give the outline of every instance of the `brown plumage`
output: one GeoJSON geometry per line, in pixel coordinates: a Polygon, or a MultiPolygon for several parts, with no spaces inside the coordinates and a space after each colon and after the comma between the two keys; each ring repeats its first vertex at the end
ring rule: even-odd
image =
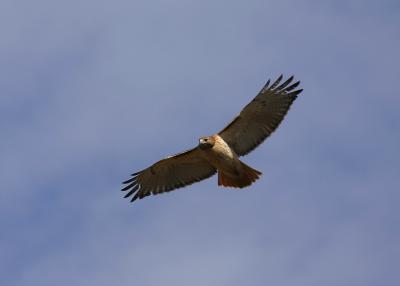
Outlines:
{"type": "Polygon", "coordinates": [[[157,194],[174,190],[208,178],[218,172],[218,186],[241,188],[247,187],[257,180],[262,173],[241,162],[238,157],[248,154],[266,139],[279,125],[287,113],[292,103],[303,89],[296,90],[300,82],[298,81],[292,84],[293,76],[281,84],[282,74],[271,86],[269,80],[256,97],[247,105],[243,109],[237,117],[220,132],[211,136],[201,137],[198,146],[192,149],[176,155],[168,157],[139,172],[132,174],[132,178],[124,182],[125,186],[121,191],[127,191],[126,197],[132,197],[131,201],[143,198],[151,194],[157,194]]]}

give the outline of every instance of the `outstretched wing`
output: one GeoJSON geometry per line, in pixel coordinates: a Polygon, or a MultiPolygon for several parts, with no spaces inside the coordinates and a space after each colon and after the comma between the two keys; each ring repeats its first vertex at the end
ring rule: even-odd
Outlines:
{"type": "Polygon", "coordinates": [[[141,199],[147,196],[171,191],[205,179],[210,177],[216,173],[216,169],[205,160],[199,153],[200,151],[196,148],[184,152],[173,156],[168,157],[137,173],[132,174],[132,178],[122,183],[127,185],[121,191],[127,191],[126,197],[132,196],[131,203],[138,198],[141,199]]]}
{"type": "Polygon", "coordinates": [[[298,81],[292,84],[293,76],[281,84],[280,83],[283,77],[281,74],[278,79],[269,87],[270,79],[259,93],[248,105],[244,107],[240,114],[218,134],[232,147],[238,156],[246,155],[254,149],[266,139],[279,125],[288,111],[292,103],[303,89],[295,90],[301,82],[298,81]]]}

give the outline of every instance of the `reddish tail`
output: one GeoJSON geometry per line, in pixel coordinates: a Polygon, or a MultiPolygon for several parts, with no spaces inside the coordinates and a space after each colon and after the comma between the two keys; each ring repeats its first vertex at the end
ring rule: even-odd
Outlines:
{"type": "Polygon", "coordinates": [[[218,173],[218,185],[221,186],[237,188],[243,188],[250,185],[258,179],[262,173],[250,167],[242,162],[243,171],[239,175],[235,176],[221,172],[220,170],[218,173]]]}

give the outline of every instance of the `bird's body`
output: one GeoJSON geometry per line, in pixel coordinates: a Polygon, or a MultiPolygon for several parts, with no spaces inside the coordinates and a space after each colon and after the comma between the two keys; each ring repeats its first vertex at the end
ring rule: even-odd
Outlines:
{"type": "MultiPolygon", "coordinates": [[[[235,187],[242,188],[247,186],[254,182],[260,176],[252,176],[253,172],[250,171],[248,166],[241,162],[233,149],[217,134],[209,137],[204,137],[200,139],[200,145],[202,144],[202,140],[212,141],[213,145],[209,148],[204,149],[200,148],[202,150],[201,155],[206,160],[218,171],[218,184],[227,187],[235,187]]],[[[261,175],[261,172],[254,170],[257,175],[261,175]]]]}
{"type": "Polygon", "coordinates": [[[302,90],[295,90],[300,81],[291,84],[293,77],[280,84],[282,75],[271,85],[269,80],[254,99],[242,110],[238,116],[221,131],[211,136],[200,138],[198,146],[187,151],[168,157],[137,173],[132,174],[132,178],[124,182],[125,186],[121,191],[128,191],[125,197],[133,196],[132,201],[143,198],[151,194],[157,194],[171,191],[211,177],[218,172],[218,186],[242,188],[250,185],[260,177],[261,173],[242,162],[239,157],[248,154],[266,139],[279,125],[285,116],[294,100],[302,90]]]}
{"type": "Polygon", "coordinates": [[[238,157],[235,152],[231,148],[220,136],[216,134],[217,135],[210,136],[208,140],[214,140],[214,144],[211,148],[205,149],[199,149],[204,152],[201,152],[202,156],[213,166],[219,171],[223,171],[229,173],[236,174],[241,171],[240,164],[238,157]]]}

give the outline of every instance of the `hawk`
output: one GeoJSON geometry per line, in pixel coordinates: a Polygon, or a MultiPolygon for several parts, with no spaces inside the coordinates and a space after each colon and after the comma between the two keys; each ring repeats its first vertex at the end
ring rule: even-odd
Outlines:
{"type": "Polygon", "coordinates": [[[171,191],[208,178],[218,173],[218,186],[241,188],[247,187],[257,180],[262,173],[239,160],[240,156],[246,155],[253,150],[267,138],[279,125],[287,113],[292,103],[303,90],[298,88],[300,81],[293,83],[293,75],[281,84],[283,78],[281,74],[270,86],[270,79],[254,99],[244,107],[238,116],[233,119],[222,131],[211,136],[206,136],[199,138],[198,146],[187,151],[166,158],[139,172],[132,174],[130,179],[124,182],[126,186],[121,190],[127,192],[125,197],[131,197],[131,202],[149,196],[171,191]]]}

